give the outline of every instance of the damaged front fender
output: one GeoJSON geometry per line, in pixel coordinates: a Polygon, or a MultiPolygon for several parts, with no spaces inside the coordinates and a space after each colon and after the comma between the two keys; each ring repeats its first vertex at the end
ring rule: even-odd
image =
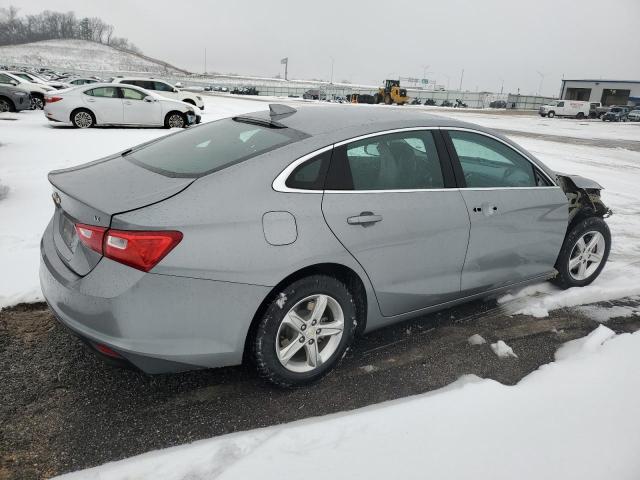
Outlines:
{"type": "Polygon", "coordinates": [[[575,220],[593,216],[604,218],[609,217],[613,212],[603,203],[600,193],[603,188],[600,184],[590,179],[577,175],[557,174],[557,179],[559,184],[565,193],[569,201],[569,225],[573,224],[575,220]]]}

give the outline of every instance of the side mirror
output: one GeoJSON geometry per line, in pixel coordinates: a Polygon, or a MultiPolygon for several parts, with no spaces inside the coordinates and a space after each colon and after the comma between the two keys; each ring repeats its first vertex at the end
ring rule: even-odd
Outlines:
{"type": "Polygon", "coordinates": [[[147,102],[154,102],[157,100],[154,97],[150,96],[146,96],[145,98],[144,96],[144,101],[147,102]]]}

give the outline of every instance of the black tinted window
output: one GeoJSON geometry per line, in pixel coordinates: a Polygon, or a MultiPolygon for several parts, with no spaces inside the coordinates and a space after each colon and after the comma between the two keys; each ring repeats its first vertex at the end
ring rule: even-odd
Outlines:
{"type": "Polygon", "coordinates": [[[160,91],[173,92],[174,88],[169,85],[163,82],[159,82],[155,81],[157,82],[153,82],[153,87],[149,88],[155,90],[160,91]]]}
{"type": "Polygon", "coordinates": [[[331,150],[320,154],[314,158],[298,166],[287,179],[285,183],[287,187],[292,188],[310,190],[322,190],[324,187],[324,182],[329,163],[331,156],[331,150]]]}
{"type": "Polygon", "coordinates": [[[434,140],[431,132],[422,130],[377,136],[354,142],[336,149],[331,167],[331,182],[326,189],[351,190],[395,190],[444,188],[444,180],[434,140]]]}
{"type": "Polygon", "coordinates": [[[181,132],[156,141],[129,154],[127,158],[142,166],[166,175],[196,177],[215,171],[306,137],[303,133],[287,128],[275,128],[229,119],[223,119],[181,132]]]}
{"type": "Polygon", "coordinates": [[[449,131],[450,135],[463,171],[467,187],[472,188],[526,187],[537,186],[536,177],[533,164],[512,148],[499,141],[484,135],[462,131],[449,131]]]}

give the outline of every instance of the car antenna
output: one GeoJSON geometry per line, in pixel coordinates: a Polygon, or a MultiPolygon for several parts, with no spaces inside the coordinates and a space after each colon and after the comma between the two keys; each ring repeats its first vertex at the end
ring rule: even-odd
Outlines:
{"type": "Polygon", "coordinates": [[[294,114],[297,110],[289,106],[281,104],[269,104],[270,116],[272,117],[279,116],[277,117],[288,116],[294,114]]]}

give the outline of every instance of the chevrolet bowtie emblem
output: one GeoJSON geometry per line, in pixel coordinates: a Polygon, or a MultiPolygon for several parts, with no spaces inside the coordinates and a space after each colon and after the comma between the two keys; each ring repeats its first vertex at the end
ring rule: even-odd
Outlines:
{"type": "Polygon", "coordinates": [[[55,191],[52,195],[52,197],[53,201],[56,206],[60,206],[61,202],[61,199],[58,193],[56,192],[55,191]]]}

